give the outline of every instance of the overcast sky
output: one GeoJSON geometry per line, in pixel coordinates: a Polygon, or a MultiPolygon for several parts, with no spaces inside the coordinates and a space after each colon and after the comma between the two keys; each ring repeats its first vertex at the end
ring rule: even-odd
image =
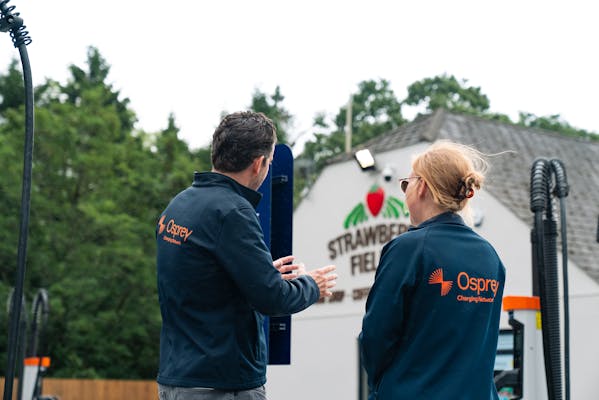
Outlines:
{"type": "MultiPolygon", "coordinates": [[[[27,47],[35,85],[49,78],[65,83],[70,63],[85,67],[87,46],[95,46],[111,66],[109,81],[128,98],[139,119],[137,128],[152,132],[165,128],[169,113],[174,112],[183,138],[193,147],[206,146],[223,110],[231,112],[246,109],[256,88],[270,95],[278,84],[285,99],[283,104],[295,118],[291,138],[310,130],[313,117],[317,112],[336,113],[361,81],[380,78],[389,80],[398,99],[404,99],[408,85],[421,79],[446,73],[480,88],[490,99],[491,111],[506,114],[515,120],[520,110],[542,116],[557,114],[575,127],[598,132],[599,58],[596,53],[599,28],[594,2],[578,0],[560,1],[468,1],[464,0],[414,1],[328,1],[324,0],[278,1],[223,0],[215,1],[172,0],[160,2],[155,0],[10,0],[25,22],[33,42],[27,47]]],[[[0,70],[5,71],[11,59],[20,56],[5,32],[0,45],[0,70]]]]}

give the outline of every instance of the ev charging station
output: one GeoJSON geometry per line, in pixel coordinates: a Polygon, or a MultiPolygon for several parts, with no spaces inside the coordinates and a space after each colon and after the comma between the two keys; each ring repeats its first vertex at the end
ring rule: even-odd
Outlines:
{"type": "Polygon", "coordinates": [[[33,399],[37,400],[48,399],[55,399],[52,397],[41,397],[41,389],[42,387],[41,382],[42,376],[50,366],[50,357],[28,357],[23,360],[23,371],[22,380],[23,382],[22,387],[22,391],[20,396],[20,400],[26,400],[33,399]]]}
{"type": "Polygon", "coordinates": [[[501,397],[509,399],[524,399],[547,400],[546,379],[543,370],[543,346],[541,328],[540,299],[535,296],[505,296],[503,300],[503,310],[508,312],[511,329],[500,332],[496,360],[496,371],[499,366],[500,372],[495,377],[495,382],[501,397]]]}
{"type": "MultiPolygon", "coordinates": [[[[263,196],[257,208],[257,212],[264,235],[265,242],[270,249],[273,260],[292,254],[293,210],[293,156],[290,148],[284,144],[276,144],[272,165],[267,176],[259,190],[263,196]]],[[[268,347],[269,364],[278,365],[290,365],[291,315],[286,316],[266,317],[264,326],[268,347]]]]}
{"type": "MultiPolygon", "coordinates": [[[[43,378],[50,365],[51,361],[48,352],[45,334],[49,311],[48,292],[44,289],[39,289],[33,300],[31,320],[27,316],[24,297],[21,299],[20,306],[21,311],[18,322],[20,335],[17,351],[18,373],[19,378],[16,395],[16,400],[57,400],[54,396],[42,396],[43,378]]],[[[14,306],[15,300],[14,290],[9,297],[8,302],[9,314],[14,306]]]]}
{"type": "Polygon", "coordinates": [[[534,215],[534,224],[531,232],[533,297],[513,296],[505,296],[503,300],[503,309],[508,313],[511,329],[500,333],[495,367],[495,384],[502,399],[545,400],[570,400],[569,359],[569,322],[567,250],[565,199],[569,191],[564,165],[558,160],[546,160],[541,158],[534,161],[531,169],[530,208],[534,215]],[[557,246],[557,219],[554,214],[555,205],[552,197],[558,198],[560,203],[560,214],[562,262],[563,306],[559,305],[557,246]],[[563,313],[563,334],[560,319],[563,313]]]}

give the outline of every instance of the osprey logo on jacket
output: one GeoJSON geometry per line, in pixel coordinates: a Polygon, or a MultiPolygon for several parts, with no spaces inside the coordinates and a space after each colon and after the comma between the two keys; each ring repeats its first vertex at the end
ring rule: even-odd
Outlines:
{"type": "MultiPolygon", "coordinates": [[[[456,281],[458,290],[460,291],[456,298],[457,301],[473,303],[493,303],[501,283],[494,279],[470,276],[467,272],[462,271],[458,273],[456,281]]],[[[439,267],[430,274],[428,284],[440,284],[440,296],[446,296],[452,289],[454,282],[451,280],[444,280],[443,269],[439,267]]]]}
{"type": "Polygon", "coordinates": [[[158,222],[158,235],[162,235],[162,239],[167,242],[178,245],[181,245],[182,241],[185,242],[188,238],[194,231],[186,227],[181,225],[176,224],[175,219],[170,219],[165,225],[166,215],[163,215],[158,222]],[[172,237],[165,234],[164,235],[165,229],[168,234],[172,235],[172,237]]]}
{"type": "Polygon", "coordinates": [[[443,271],[441,267],[432,272],[429,278],[429,284],[440,284],[441,296],[446,296],[451,289],[453,285],[453,281],[443,281],[443,271]]]}

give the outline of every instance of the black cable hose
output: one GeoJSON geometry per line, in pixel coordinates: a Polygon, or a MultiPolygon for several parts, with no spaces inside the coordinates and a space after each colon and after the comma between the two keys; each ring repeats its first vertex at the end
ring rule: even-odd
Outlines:
{"type": "Polygon", "coordinates": [[[557,222],[554,213],[552,194],[560,199],[560,219],[562,251],[564,311],[564,368],[565,396],[566,400],[570,400],[570,353],[568,269],[567,229],[565,202],[569,189],[565,169],[561,161],[555,159],[550,161],[539,159],[533,163],[531,170],[531,209],[534,213],[534,226],[531,232],[531,240],[533,248],[533,268],[536,272],[533,277],[533,295],[539,295],[541,304],[543,346],[548,394],[548,400],[562,400],[562,386],[560,332],[560,317],[556,239],[557,235],[557,222]],[[552,191],[550,191],[551,176],[555,176],[555,184],[552,191]]]}
{"type": "MultiPolygon", "coordinates": [[[[20,302],[19,307],[21,311],[19,323],[19,328],[21,332],[26,332],[28,324],[27,315],[25,311],[25,299],[22,297],[20,302]]],[[[26,351],[26,341],[21,339],[17,345],[18,349],[18,354],[21,359],[25,357],[26,351]]],[[[13,317],[12,316],[13,308],[13,302],[15,302],[15,293],[13,288],[9,296],[8,307],[9,318],[13,317]]],[[[23,387],[23,378],[18,380],[17,394],[17,398],[21,399],[23,387]]],[[[22,363],[19,366],[19,371],[18,376],[21,377],[23,376],[24,366],[22,363]]]]}
{"type": "Polygon", "coordinates": [[[531,170],[531,185],[530,189],[531,195],[531,201],[530,208],[533,213],[546,211],[545,210],[547,203],[547,197],[548,187],[547,179],[549,175],[549,171],[547,161],[543,159],[538,159],[534,161],[531,170]]]}
{"type": "Polygon", "coordinates": [[[533,284],[533,296],[540,296],[540,286],[539,282],[544,282],[540,275],[543,271],[544,264],[543,257],[544,252],[543,243],[543,229],[542,218],[547,202],[546,198],[547,194],[547,181],[546,177],[548,173],[546,161],[542,159],[536,159],[531,167],[530,198],[530,208],[534,215],[534,222],[531,234],[533,270],[532,278],[533,284]]]}
{"type": "Polygon", "coordinates": [[[552,366],[549,355],[550,345],[548,331],[546,328],[547,321],[545,319],[547,312],[547,287],[546,285],[545,246],[544,234],[545,226],[542,212],[539,211],[535,213],[535,226],[534,230],[536,234],[535,240],[537,247],[535,254],[537,262],[536,267],[538,287],[538,293],[534,293],[540,300],[542,330],[544,361],[544,366],[546,378],[548,395],[548,400],[555,400],[552,366]]]}
{"type": "Polygon", "coordinates": [[[555,228],[552,224],[552,206],[550,198],[549,184],[551,176],[551,165],[546,159],[536,159],[531,168],[531,201],[530,208],[535,214],[533,231],[534,235],[533,246],[533,260],[537,264],[533,266],[536,271],[537,286],[539,293],[532,293],[540,298],[545,373],[547,382],[548,400],[561,400],[561,378],[559,362],[559,314],[555,312],[555,299],[557,295],[554,291],[555,283],[556,267],[552,261],[550,246],[555,252],[555,228]],[[558,346],[553,341],[555,337],[555,330],[551,327],[556,325],[554,316],[557,317],[558,346]],[[558,356],[554,355],[557,350],[558,356]]]}
{"type": "Polygon", "coordinates": [[[560,160],[552,159],[551,165],[555,175],[556,184],[554,192],[560,201],[560,230],[562,249],[562,267],[564,319],[564,369],[565,399],[570,400],[570,346],[569,313],[568,257],[567,236],[567,231],[565,199],[569,193],[569,186],[567,182],[567,177],[564,166],[560,160]]]}
{"type": "Polygon", "coordinates": [[[37,294],[34,300],[33,313],[28,351],[28,356],[38,356],[38,368],[36,376],[36,381],[34,385],[34,389],[31,400],[35,400],[41,393],[41,372],[43,361],[43,357],[47,355],[47,343],[45,340],[45,331],[47,323],[49,311],[49,304],[47,291],[44,289],[40,289],[37,294]]]}
{"type": "MultiPolygon", "coordinates": [[[[30,95],[26,97],[26,115],[25,119],[26,129],[24,156],[23,179],[21,198],[21,218],[19,239],[18,243],[17,266],[17,271],[15,287],[15,293],[17,297],[22,296],[24,286],[26,263],[26,256],[30,207],[31,182],[32,168],[33,140],[33,94],[29,64],[27,53],[23,46],[20,50],[24,74],[24,78],[26,90],[30,95]]],[[[13,317],[9,330],[8,353],[8,363],[5,382],[4,399],[8,399],[12,397],[12,390],[16,358],[16,352],[11,350],[16,349],[16,345],[19,336],[18,327],[20,308],[16,308],[13,312],[13,317]]]]}
{"type": "MultiPolygon", "coordinates": [[[[0,30],[5,31],[9,30],[14,45],[19,51],[22,65],[25,91],[25,133],[24,156],[20,216],[21,216],[17,256],[17,269],[14,293],[15,298],[22,298],[24,285],[30,204],[34,130],[33,85],[29,58],[25,47],[32,42],[18,13],[12,13],[14,6],[8,6],[8,0],[0,1],[0,30]]],[[[7,347],[7,365],[4,389],[4,400],[12,399],[17,353],[17,346],[19,334],[19,323],[21,316],[21,309],[17,303],[13,302],[11,319],[9,329],[9,337],[7,347]]]]}
{"type": "MultiPolygon", "coordinates": [[[[18,366],[18,376],[17,395],[17,399],[22,399],[23,388],[24,380],[24,365],[21,361],[18,366]]],[[[23,305],[22,309],[21,318],[19,325],[20,332],[26,333],[27,331],[28,322],[26,317],[24,300],[23,298],[23,305]]],[[[27,348],[26,342],[24,339],[22,334],[21,339],[18,344],[18,348],[19,360],[26,358],[27,348]]]]}
{"type": "Polygon", "coordinates": [[[556,179],[555,184],[554,192],[557,197],[561,199],[568,196],[569,192],[569,186],[567,182],[567,178],[565,168],[560,160],[552,159],[550,163],[556,179]]]}
{"type": "Polygon", "coordinates": [[[557,225],[548,209],[548,219],[543,220],[545,224],[544,235],[545,263],[545,297],[541,299],[542,313],[542,320],[543,336],[548,347],[545,356],[548,362],[551,367],[549,373],[552,376],[550,380],[554,396],[548,399],[562,400],[562,389],[560,329],[560,317],[559,294],[556,241],[557,237],[557,225]]]}
{"type": "Polygon", "coordinates": [[[40,289],[36,295],[35,299],[34,299],[32,311],[33,315],[31,326],[31,331],[28,349],[28,356],[44,355],[46,352],[46,348],[44,338],[44,334],[48,318],[49,310],[49,303],[47,291],[44,289],[40,289]]]}
{"type": "Polygon", "coordinates": [[[565,399],[570,400],[570,322],[569,307],[568,258],[567,235],[565,199],[561,198],[560,201],[561,234],[562,252],[562,268],[563,290],[564,320],[564,367],[565,399]]]}

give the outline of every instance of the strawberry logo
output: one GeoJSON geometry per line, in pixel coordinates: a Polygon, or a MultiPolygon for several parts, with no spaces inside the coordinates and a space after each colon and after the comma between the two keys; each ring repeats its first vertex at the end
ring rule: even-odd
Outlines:
{"type": "Polygon", "coordinates": [[[374,184],[366,195],[366,206],[361,202],[354,207],[345,219],[343,225],[346,229],[351,226],[355,226],[368,220],[366,208],[374,218],[382,212],[383,217],[390,218],[398,218],[402,215],[407,217],[409,213],[404,203],[400,200],[392,196],[388,196],[385,200],[385,191],[379,186],[374,184]]]}
{"type": "Polygon", "coordinates": [[[377,216],[382,208],[385,195],[384,190],[377,185],[371,186],[371,188],[366,197],[367,204],[370,211],[373,216],[377,216]]]}

